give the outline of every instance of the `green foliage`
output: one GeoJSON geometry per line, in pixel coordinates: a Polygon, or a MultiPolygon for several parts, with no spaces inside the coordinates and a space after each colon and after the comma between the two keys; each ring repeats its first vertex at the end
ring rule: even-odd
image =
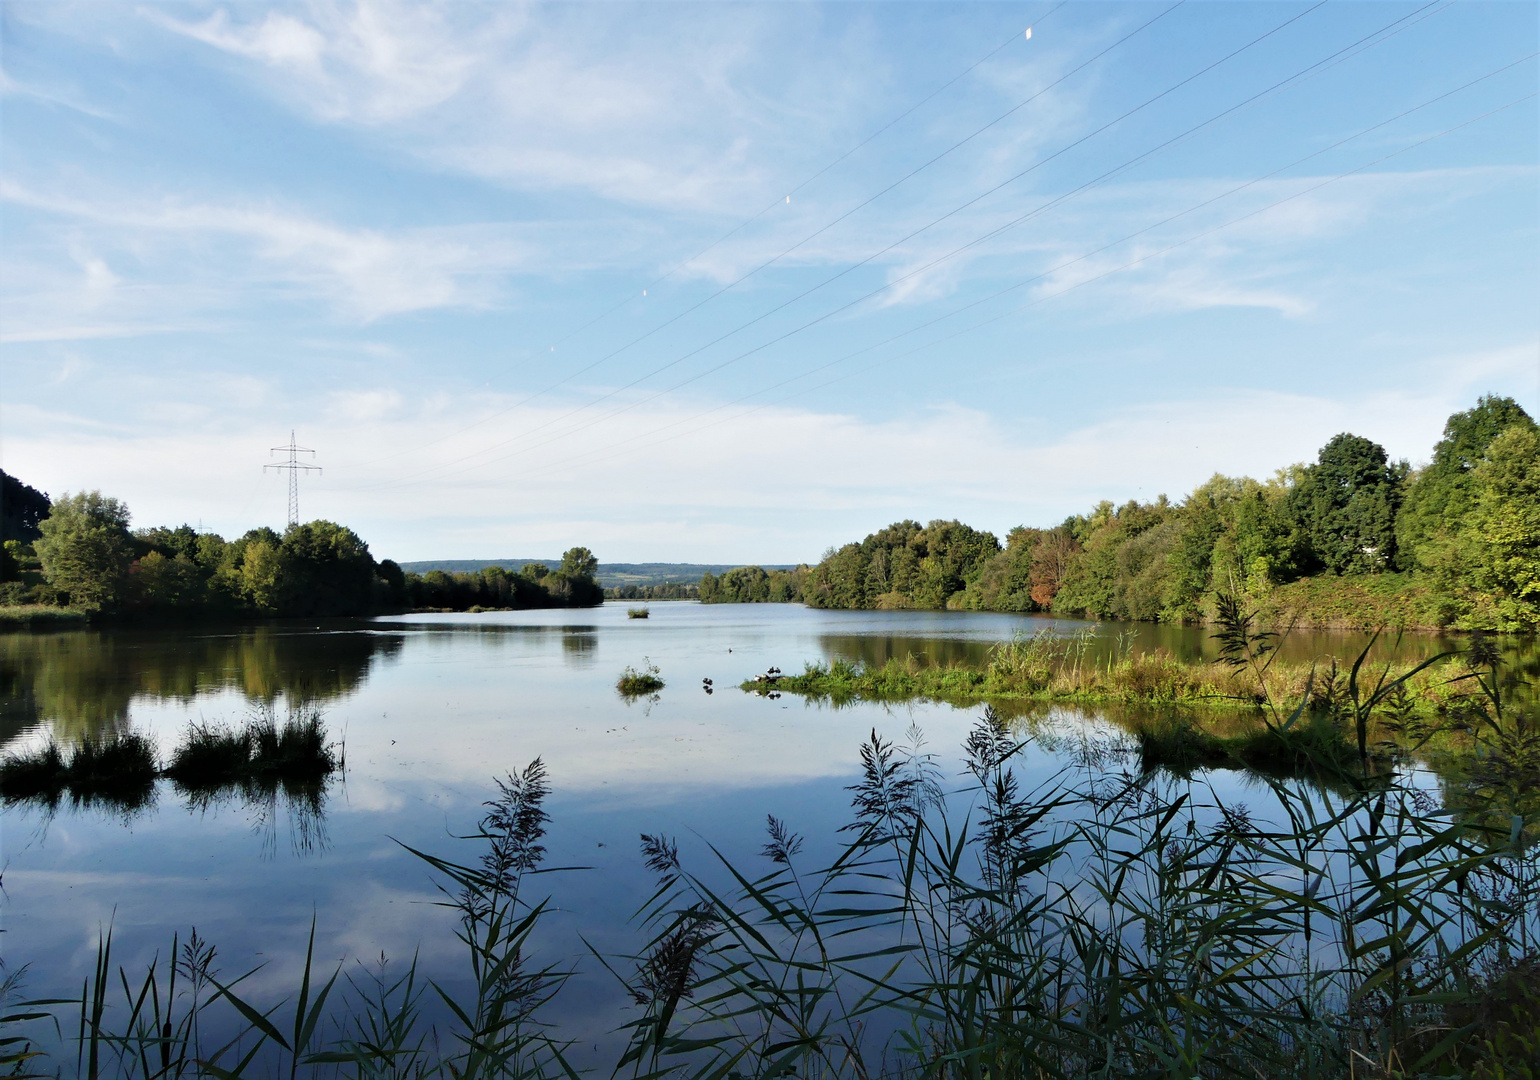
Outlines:
{"type": "Polygon", "coordinates": [[[1288,466],[1267,482],[1215,475],[1175,506],[1162,495],[1152,502],[1104,503],[1051,529],[1015,527],[1002,548],[993,536],[954,522],[898,522],[860,541],[829,550],[816,566],[783,579],[754,566],[702,578],[700,598],[708,603],[796,600],[821,608],[939,608],[1012,612],[1049,611],[1065,615],[1128,620],[1213,621],[1215,593],[1242,593],[1270,622],[1330,627],[1460,627],[1510,630],[1533,629],[1540,621],[1540,572],[1532,459],[1535,424],[1511,399],[1484,396],[1475,408],[1451,417],[1430,466],[1412,478],[1405,463],[1391,463],[1383,447],[1357,435],[1340,434],[1320,450],[1316,464],[1288,466]]]}
{"type": "Polygon", "coordinates": [[[629,698],[652,694],[664,688],[665,684],[660,675],[660,668],[648,659],[644,658],[644,664],[640,670],[628,665],[623,671],[616,684],[617,691],[623,696],[629,698]]]}
{"type": "Polygon", "coordinates": [[[0,793],[6,804],[34,801],[53,806],[66,791],[76,805],[102,805],[131,812],[149,804],[154,799],[153,785],[158,772],[154,746],[145,736],[130,731],[101,738],[86,737],[67,752],[52,741],[35,752],[8,756],[0,762],[0,793]]]}
{"type": "Polygon", "coordinates": [[[808,575],[803,588],[803,602],[821,608],[963,608],[969,606],[965,592],[980,579],[986,564],[1002,550],[998,540],[992,533],[978,531],[956,521],[937,520],[924,527],[913,521],[900,522],[826,556],[808,575]]]}
{"type": "Polygon", "coordinates": [[[781,603],[802,601],[810,569],[804,564],[789,570],[766,570],[758,566],[738,567],[727,571],[719,577],[708,571],[703,574],[698,589],[699,599],[704,603],[781,603]]]}
{"type": "Polygon", "coordinates": [[[50,513],[50,501],[47,495],[33,488],[0,469],[0,540],[30,543],[41,537],[40,524],[50,513]]]}
{"type": "Polygon", "coordinates": [[[1481,397],[1475,408],[1451,415],[1429,464],[1413,476],[1395,526],[1401,561],[1406,568],[1434,569],[1440,564],[1442,552],[1462,529],[1464,516],[1473,508],[1474,495],[1470,476],[1499,434],[1513,426],[1534,430],[1535,422],[1513,399],[1491,395],[1481,397]]]}
{"type": "Polygon", "coordinates": [[[1313,560],[1322,568],[1334,574],[1371,573],[1391,569],[1396,563],[1395,517],[1401,501],[1401,489],[1409,469],[1405,463],[1390,464],[1384,448],[1366,438],[1344,433],[1334,438],[1319,452],[1317,464],[1307,467],[1302,481],[1288,494],[1288,510],[1305,534],[1313,560]]]}
{"type": "Polygon", "coordinates": [[[366,544],[351,530],[331,522],[318,520],[306,524],[290,526],[284,535],[278,550],[278,575],[273,600],[275,607],[285,613],[304,616],[343,615],[370,611],[374,600],[375,564],[366,544]]]}
{"type": "Polygon", "coordinates": [[[540,584],[550,596],[556,606],[583,607],[597,606],[603,602],[603,590],[596,580],[598,561],[587,548],[575,547],[565,552],[558,569],[541,580],[540,584]]]}
{"type": "Polygon", "coordinates": [[[656,600],[694,600],[701,599],[701,585],[697,583],[666,582],[646,585],[628,584],[608,587],[604,591],[605,600],[651,601],[656,600]]]}
{"type": "Polygon", "coordinates": [[[123,503],[95,492],[71,494],[54,503],[48,516],[39,524],[40,536],[34,543],[47,583],[66,597],[69,606],[88,611],[116,609],[124,594],[134,550],[128,531],[129,513],[123,503]]]}
{"type": "MultiPolygon", "coordinates": [[[[562,570],[552,572],[541,564],[527,564],[518,574],[511,574],[500,566],[491,566],[469,573],[450,573],[434,570],[422,575],[407,573],[402,576],[402,590],[407,605],[418,610],[503,610],[537,608],[597,606],[604,599],[603,591],[591,577],[573,576],[562,570]]],[[[575,557],[575,565],[582,566],[593,557],[575,557]]]]}
{"type": "Polygon", "coordinates": [[[588,549],[583,547],[573,547],[563,554],[557,573],[570,578],[583,578],[594,579],[597,573],[598,561],[588,549]]]}
{"type": "Polygon", "coordinates": [[[1461,566],[1476,598],[1473,623],[1494,629],[1532,631],[1540,629],[1540,431],[1533,425],[1515,425],[1506,429],[1490,443],[1482,460],[1471,472],[1473,505],[1463,521],[1461,566]]]}

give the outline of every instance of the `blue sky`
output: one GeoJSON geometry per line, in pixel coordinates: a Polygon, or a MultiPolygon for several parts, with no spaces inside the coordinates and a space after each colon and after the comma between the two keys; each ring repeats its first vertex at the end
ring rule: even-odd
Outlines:
{"type": "Polygon", "coordinates": [[[51,494],[94,487],[127,500],[139,525],[189,521],[228,535],[284,520],[285,482],[261,467],[293,428],[325,471],[302,487],[302,516],[342,520],[395,559],[545,555],[585,543],[606,560],[797,561],[900,518],[957,517],[984,528],[1053,523],[1102,499],[1178,497],[1216,471],[1266,477],[1346,429],[1381,441],[1394,456],[1425,460],[1447,414],[1495,391],[1540,414],[1540,267],[1536,85],[1540,6],[1530,3],[1041,3],[1020,4],[5,4],[1,7],[0,464],[51,494]]]}

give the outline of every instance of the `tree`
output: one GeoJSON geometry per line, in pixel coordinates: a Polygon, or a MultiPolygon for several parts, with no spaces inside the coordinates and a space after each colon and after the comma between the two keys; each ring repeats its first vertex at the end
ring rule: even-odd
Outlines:
{"type": "Polygon", "coordinates": [[[1368,439],[1345,433],[1335,437],[1319,451],[1318,462],[1307,469],[1304,479],[1289,493],[1289,510],[1307,539],[1310,551],[1322,568],[1336,574],[1380,572],[1395,566],[1395,520],[1407,471],[1405,463],[1390,464],[1385,449],[1368,439]]]}
{"type": "Polygon", "coordinates": [[[1429,464],[1410,483],[1396,525],[1399,560],[1405,568],[1433,569],[1446,559],[1443,549],[1454,541],[1474,503],[1471,474],[1500,433],[1515,425],[1533,430],[1536,422],[1511,398],[1488,395],[1479,399],[1475,408],[1450,415],[1429,464]]]}
{"type": "Polygon", "coordinates": [[[40,537],[33,543],[48,583],[66,596],[71,606],[90,611],[114,608],[121,600],[134,548],[127,528],[130,518],[128,508],[118,500],[101,495],[100,491],[67,495],[53,505],[48,516],[39,523],[40,537]]]}
{"type": "Polygon", "coordinates": [[[1489,443],[1484,459],[1471,472],[1474,506],[1466,517],[1461,546],[1470,583],[1479,592],[1478,606],[1492,609],[1481,622],[1498,629],[1532,631],[1540,628],[1540,431],[1532,424],[1513,424],[1489,443]]]}
{"type": "Polygon", "coordinates": [[[363,614],[371,610],[374,598],[375,563],[366,544],[351,530],[332,522],[319,520],[302,525],[291,525],[281,541],[280,580],[278,607],[283,614],[315,616],[363,614]]]}
{"type": "Polygon", "coordinates": [[[564,553],[557,573],[573,579],[580,578],[591,580],[596,579],[598,561],[587,547],[572,547],[564,553]]]}
{"type": "Polygon", "coordinates": [[[50,501],[47,495],[0,470],[0,542],[14,540],[29,544],[41,536],[40,523],[50,513],[50,501]]]}
{"type": "Polygon", "coordinates": [[[581,607],[597,606],[603,602],[603,590],[595,580],[598,563],[596,558],[586,547],[574,547],[566,551],[557,570],[543,579],[543,584],[551,598],[560,606],[581,607]]]}

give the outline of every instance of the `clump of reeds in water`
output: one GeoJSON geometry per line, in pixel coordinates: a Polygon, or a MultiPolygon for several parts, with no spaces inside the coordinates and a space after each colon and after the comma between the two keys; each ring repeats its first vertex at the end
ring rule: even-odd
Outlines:
{"type": "Polygon", "coordinates": [[[660,669],[650,659],[644,658],[644,665],[640,670],[631,666],[625,667],[616,685],[617,691],[623,696],[630,698],[655,693],[663,689],[665,684],[660,675],[660,669]]]}
{"type": "Polygon", "coordinates": [[[632,607],[627,609],[627,615],[629,619],[647,619],[650,615],[649,609],[645,607],[637,608],[632,607]]]}
{"type": "Polygon", "coordinates": [[[317,784],[342,767],[342,753],[327,741],[327,733],[318,710],[309,710],[289,715],[281,724],[270,710],[250,719],[240,727],[203,723],[190,724],[184,741],[174,752],[164,774],[186,792],[209,792],[227,788],[317,784]]]}
{"type": "Polygon", "coordinates": [[[86,738],[67,749],[52,741],[34,751],[0,759],[0,796],[8,806],[27,802],[53,809],[67,795],[75,805],[99,805],[124,811],[140,810],[153,801],[156,778],[167,777],[183,793],[202,803],[227,795],[271,797],[281,790],[295,808],[319,811],[320,791],[327,778],[344,766],[341,750],[330,743],[318,710],[295,712],[281,722],[269,710],[238,727],[194,722],[164,769],[160,769],[155,748],[148,736],[133,732],[86,738]]]}
{"type": "Polygon", "coordinates": [[[71,748],[63,748],[53,741],[33,752],[10,756],[0,762],[0,795],[8,806],[27,801],[54,807],[67,794],[75,805],[98,805],[125,811],[140,810],[154,800],[154,782],[158,774],[156,751],[149,738],[134,731],[99,737],[87,737],[71,748]]]}

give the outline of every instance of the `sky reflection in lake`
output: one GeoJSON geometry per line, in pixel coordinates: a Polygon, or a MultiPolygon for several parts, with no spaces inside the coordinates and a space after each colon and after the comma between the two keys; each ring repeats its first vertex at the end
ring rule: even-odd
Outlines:
{"type": "MultiPolygon", "coordinates": [[[[641,831],[677,835],[687,856],[704,859],[708,841],[739,863],[753,864],[770,812],[807,837],[809,857],[833,851],[867,732],[902,741],[913,724],[953,776],[959,747],[978,710],[935,705],[830,707],[788,696],[777,700],[742,694],[735,684],[772,664],[793,672],[809,661],[916,656],[934,663],[981,659],[990,643],[1049,625],[1068,632],[1082,625],[1046,619],[952,613],[818,612],[791,606],[717,606],[654,604],[648,620],[628,620],[624,608],[399,618],[216,631],[94,631],[0,637],[4,742],[11,748],[132,727],[156,738],[164,757],[192,720],[239,722],[255,708],[317,704],[347,753],[346,777],[328,787],[322,816],[273,800],[231,798],[193,807],[162,781],[154,808],[130,815],[94,810],[7,808],[3,820],[5,961],[11,967],[32,963],[28,987],[37,994],[76,994],[94,959],[98,929],[112,922],[120,962],[141,964],[191,926],[217,945],[226,974],[268,964],[248,985],[257,996],[292,985],[313,913],[320,956],[352,961],[419,956],[428,973],[453,985],[462,966],[429,873],[402,845],[469,859],[475,851],[452,837],[472,830],[497,776],[543,758],[553,786],[548,864],[589,868],[544,878],[560,909],[543,931],[549,959],[580,955],[579,931],[598,949],[620,952],[636,944],[627,921],[649,886],[636,847],[641,831]],[[623,701],[613,689],[619,671],[648,658],[668,683],[656,700],[623,701]]],[[[562,1002],[566,1020],[596,1044],[619,1023],[620,989],[589,963],[562,1002]]],[[[1021,759],[1026,781],[1048,777],[1064,764],[1052,751],[1036,750],[1021,759]]],[[[1196,654],[1206,648],[1204,632],[1141,628],[1196,654]]],[[[1061,733],[1108,729],[1062,710],[1047,725],[1061,733]]],[[[1246,778],[1230,773],[1213,782],[1243,794],[1246,778]]],[[[1118,628],[1101,629],[1104,648],[1118,628]]]]}

